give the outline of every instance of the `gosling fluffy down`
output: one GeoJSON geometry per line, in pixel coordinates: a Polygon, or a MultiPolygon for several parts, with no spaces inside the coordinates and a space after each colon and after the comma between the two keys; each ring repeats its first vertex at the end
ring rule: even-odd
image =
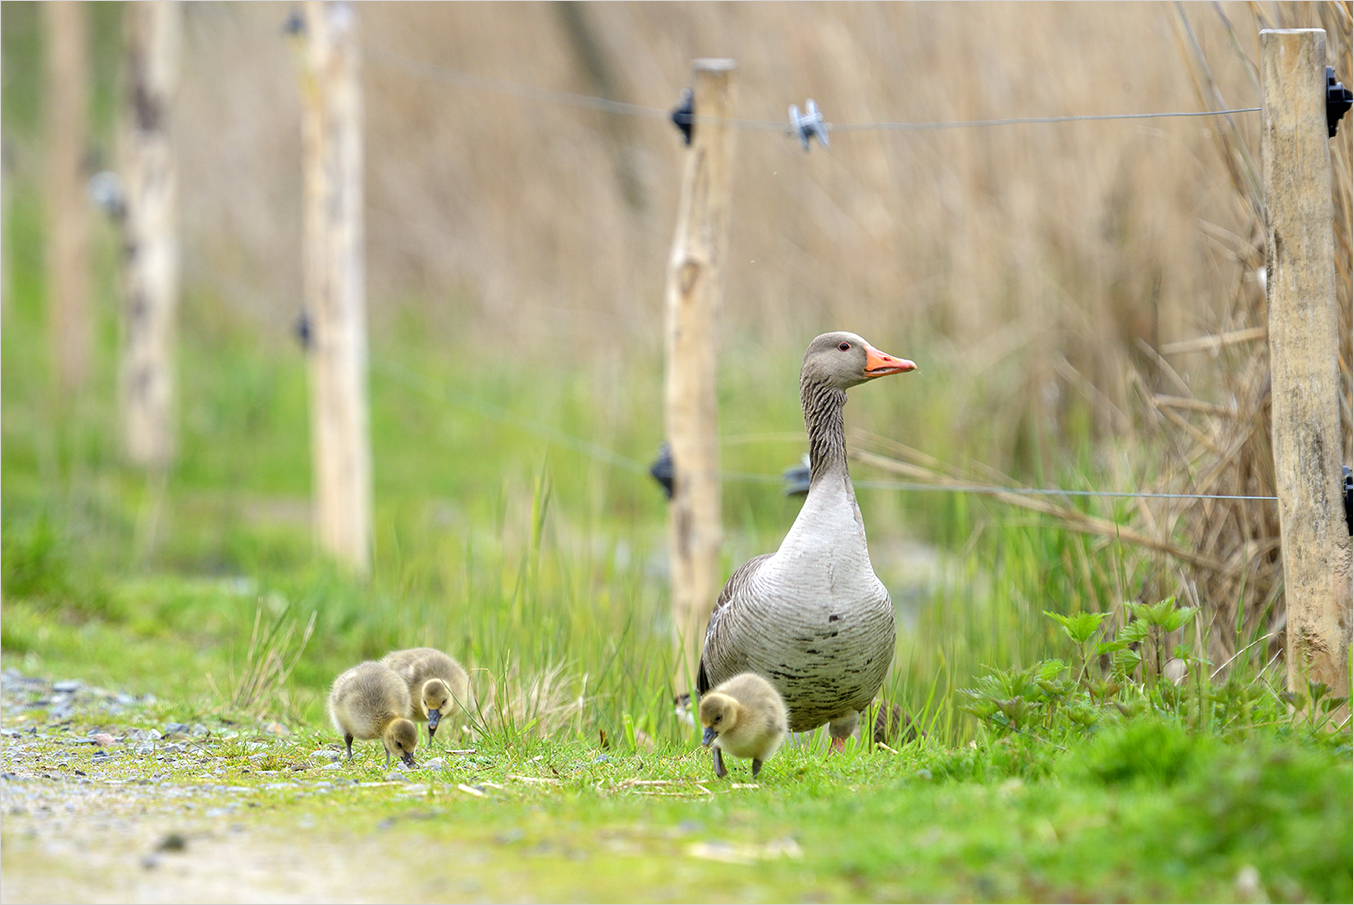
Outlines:
{"type": "Polygon", "coordinates": [[[430,743],[441,721],[459,711],[469,709],[470,690],[468,672],[453,658],[437,649],[422,647],[389,652],[381,661],[405,682],[410,698],[409,718],[417,722],[426,722],[430,743]]]}
{"type": "Polygon", "coordinates": [[[343,733],[349,760],[352,760],[352,743],[354,739],[381,739],[386,752],[387,767],[393,754],[410,767],[415,765],[413,754],[417,744],[417,730],[413,722],[406,716],[410,708],[409,693],[403,680],[386,666],[374,661],[365,661],[339,675],[333,683],[328,702],[328,710],[335,727],[343,733]]]}
{"type": "Polygon", "coordinates": [[[704,730],[702,745],[712,748],[716,776],[722,778],[728,773],[723,763],[721,751],[736,757],[752,759],[752,777],[756,777],[763,763],[771,758],[784,740],[788,730],[788,713],[783,698],[767,680],[754,673],[746,672],[734,676],[704,695],[700,700],[699,717],[704,730]]]}

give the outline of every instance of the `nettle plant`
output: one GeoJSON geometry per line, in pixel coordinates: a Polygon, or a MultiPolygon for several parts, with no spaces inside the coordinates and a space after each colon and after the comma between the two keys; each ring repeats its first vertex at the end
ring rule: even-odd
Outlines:
{"type": "MultiPolygon", "coordinates": [[[[1196,645],[1180,643],[1169,649],[1168,638],[1191,623],[1199,609],[1193,606],[1178,607],[1173,596],[1153,604],[1126,602],[1127,622],[1115,630],[1104,623],[1110,614],[1084,612],[1067,616],[1045,611],[1045,615],[1057,622],[1074,647],[1070,659],[1045,659],[1022,669],[995,670],[977,680],[976,687],[961,690],[960,709],[973,714],[1000,734],[1019,733],[1045,739],[1089,734],[1101,725],[1122,721],[1148,711],[1177,717],[1191,727],[1207,726],[1224,731],[1267,723],[1288,710],[1289,697],[1269,685],[1262,674],[1245,675],[1243,669],[1233,668],[1222,683],[1214,685],[1208,677],[1209,662],[1196,635],[1196,645]]],[[[1310,713],[1337,708],[1344,700],[1331,697],[1328,689],[1312,687],[1310,713]]]]}
{"type": "Polygon", "coordinates": [[[1166,638],[1186,625],[1197,612],[1197,607],[1177,607],[1173,596],[1155,604],[1125,603],[1131,619],[1114,633],[1103,629],[1109,614],[1084,612],[1068,616],[1046,611],[1045,615],[1057,622],[1075,647],[1071,663],[1059,658],[1042,660],[1022,669],[997,670],[978,679],[976,688],[961,689],[961,709],[974,714],[1001,733],[1084,734],[1103,723],[1137,715],[1150,706],[1170,710],[1178,708],[1183,697],[1179,684],[1193,667],[1206,665],[1203,658],[1186,645],[1178,645],[1167,658],[1166,638]]]}

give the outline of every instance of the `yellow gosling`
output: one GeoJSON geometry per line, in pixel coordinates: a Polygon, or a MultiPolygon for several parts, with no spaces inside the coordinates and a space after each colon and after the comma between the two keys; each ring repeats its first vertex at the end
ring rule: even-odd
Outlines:
{"type": "Polygon", "coordinates": [[[437,649],[423,647],[394,651],[386,655],[381,662],[392,670],[405,682],[410,698],[409,717],[416,722],[426,722],[430,742],[442,720],[470,707],[470,690],[468,672],[453,658],[437,649]]]}
{"type": "Polygon", "coordinates": [[[713,749],[713,758],[716,776],[722,778],[728,773],[723,763],[722,750],[736,757],[752,759],[752,777],[756,777],[763,763],[774,755],[787,734],[789,717],[783,698],[767,680],[755,673],[745,672],[730,678],[702,697],[699,706],[699,718],[704,729],[702,745],[713,749]]]}
{"type": "Polygon", "coordinates": [[[390,765],[392,754],[411,767],[415,765],[413,757],[418,737],[415,725],[406,715],[410,708],[409,693],[403,680],[387,667],[374,661],[365,661],[339,675],[334,682],[328,699],[328,711],[335,727],[343,733],[349,760],[352,761],[352,743],[355,738],[363,740],[381,739],[386,752],[386,765],[390,765]]]}

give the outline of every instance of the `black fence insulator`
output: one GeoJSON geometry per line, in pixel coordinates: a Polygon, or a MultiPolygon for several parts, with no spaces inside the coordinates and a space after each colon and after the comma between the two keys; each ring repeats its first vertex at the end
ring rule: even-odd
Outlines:
{"type": "Polygon", "coordinates": [[[1343,83],[1336,80],[1334,67],[1327,65],[1326,70],[1327,93],[1326,104],[1328,127],[1328,137],[1334,137],[1341,119],[1354,103],[1354,93],[1344,87],[1343,83]]]}
{"type": "Polygon", "coordinates": [[[789,496],[806,495],[810,485],[811,471],[808,457],[805,456],[802,463],[784,470],[782,477],[785,484],[784,495],[789,496]]]}
{"type": "Polygon", "coordinates": [[[658,456],[650,467],[650,473],[653,477],[664,489],[666,497],[670,500],[673,492],[673,479],[674,475],[672,458],[669,443],[665,441],[659,447],[658,456]]]}
{"type": "Polygon", "coordinates": [[[299,313],[293,327],[294,334],[303,351],[309,351],[312,346],[312,329],[310,319],[306,310],[302,309],[299,313]]]}
{"type": "Polygon", "coordinates": [[[691,89],[683,89],[680,104],[672,110],[671,115],[672,120],[683,136],[684,142],[688,147],[691,143],[694,120],[694,112],[693,93],[691,89]]]}
{"type": "Polygon", "coordinates": [[[289,35],[297,35],[304,34],[306,29],[304,16],[300,10],[293,9],[289,14],[284,24],[283,29],[284,34],[289,35]]]}
{"type": "Polygon", "coordinates": [[[1348,530],[1351,536],[1354,536],[1354,472],[1351,471],[1351,466],[1343,466],[1343,489],[1344,507],[1348,530]]]}

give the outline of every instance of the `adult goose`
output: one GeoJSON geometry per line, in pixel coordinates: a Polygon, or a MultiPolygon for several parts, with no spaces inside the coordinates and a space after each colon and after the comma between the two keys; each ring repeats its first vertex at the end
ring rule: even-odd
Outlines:
{"type": "Polygon", "coordinates": [[[875,378],[916,370],[914,362],[884,354],[855,333],[837,332],[816,336],[806,351],[800,377],[802,409],[810,447],[810,485],[799,515],[776,552],[757,556],[736,570],[725,585],[710,617],[697,677],[697,692],[702,695],[732,676],[749,671],[765,676],[782,696],[789,710],[789,731],[802,733],[828,723],[833,746],[840,750],[857,725],[859,716],[879,691],[895,650],[895,618],[889,595],[870,563],[863,522],[848,470],[843,415],[847,389],[875,378]]]}

